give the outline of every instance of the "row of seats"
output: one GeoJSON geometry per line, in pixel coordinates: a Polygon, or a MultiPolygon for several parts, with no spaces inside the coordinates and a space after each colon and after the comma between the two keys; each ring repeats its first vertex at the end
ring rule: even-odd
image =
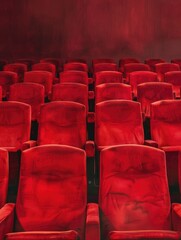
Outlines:
{"type": "MultiPolygon", "coordinates": [[[[93,240],[107,239],[111,240],[132,239],[181,239],[181,217],[180,215],[181,203],[174,203],[171,206],[166,173],[166,167],[165,154],[163,150],[135,144],[120,145],[104,148],[100,153],[100,177],[99,200],[98,204],[94,203],[87,203],[86,154],[84,150],[70,146],[53,144],[40,146],[23,151],[21,161],[20,179],[16,204],[12,203],[5,204],[7,191],[8,173],[8,155],[6,150],[0,148],[0,175],[1,179],[0,190],[1,191],[0,198],[0,239],[12,240],[28,239],[30,240],[35,239],[44,240],[49,239],[68,240],[93,240]]],[[[178,159],[180,164],[181,158],[181,154],[179,153],[178,159]]]]}

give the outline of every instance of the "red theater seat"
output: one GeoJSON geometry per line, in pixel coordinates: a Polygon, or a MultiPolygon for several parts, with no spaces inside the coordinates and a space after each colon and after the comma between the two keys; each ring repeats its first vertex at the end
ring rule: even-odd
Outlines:
{"type": "Polygon", "coordinates": [[[29,71],[32,70],[32,65],[36,63],[36,60],[34,59],[24,58],[20,58],[22,59],[18,59],[17,58],[16,63],[22,63],[28,66],[27,67],[27,68],[29,71]]]}
{"type": "Polygon", "coordinates": [[[159,63],[163,63],[166,61],[160,58],[150,58],[145,60],[145,64],[149,65],[151,70],[155,72],[155,64],[159,63]]]}
{"type": "Polygon", "coordinates": [[[79,83],[83,84],[88,85],[89,80],[88,79],[88,74],[85,72],[83,71],[71,70],[69,71],[65,71],[60,73],[60,82],[63,83],[79,83]]]}
{"type": "Polygon", "coordinates": [[[60,73],[58,72],[62,71],[62,68],[60,59],[56,58],[42,58],[41,60],[40,58],[40,63],[50,63],[54,65],[55,65],[56,71],[56,73],[60,73]]]}
{"type": "Polygon", "coordinates": [[[123,73],[124,71],[124,65],[130,63],[140,63],[140,61],[138,59],[134,58],[123,58],[119,60],[119,67],[121,72],[123,73]]]}
{"type": "Polygon", "coordinates": [[[2,71],[4,66],[8,63],[7,60],[0,59],[0,71],[2,71]]]}
{"type": "Polygon", "coordinates": [[[127,63],[129,64],[125,64],[124,67],[124,75],[126,78],[126,82],[129,83],[129,75],[131,72],[142,71],[150,71],[150,69],[149,65],[141,63],[127,63]]]}
{"type": "Polygon", "coordinates": [[[71,58],[69,59],[68,60],[67,58],[66,63],[74,63],[72,62],[79,63],[85,63],[86,64],[87,63],[85,59],[79,58],[71,58]]]}
{"type": "Polygon", "coordinates": [[[123,82],[122,73],[121,73],[117,71],[103,71],[95,73],[95,86],[100,85],[98,84],[109,83],[121,83],[123,82]]]}
{"type": "Polygon", "coordinates": [[[128,85],[121,83],[104,83],[106,84],[101,84],[96,86],[95,93],[95,102],[97,103],[109,100],[119,99],[132,100],[132,96],[131,87],[128,85]]]}
{"type": "Polygon", "coordinates": [[[115,63],[115,60],[110,58],[97,58],[92,60],[92,65],[94,65],[100,63],[115,63]]]}
{"type": "Polygon", "coordinates": [[[9,95],[10,86],[13,84],[18,82],[18,78],[17,73],[8,71],[0,71],[0,85],[2,88],[2,96],[3,98],[7,98],[9,95]]]}
{"type": "Polygon", "coordinates": [[[93,67],[93,72],[94,74],[98,72],[105,71],[118,71],[118,68],[116,63],[96,63],[98,64],[94,64],[93,67]]]}
{"type": "Polygon", "coordinates": [[[6,64],[3,69],[4,71],[8,71],[17,73],[18,77],[18,82],[23,82],[24,78],[25,71],[26,73],[28,69],[27,70],[27,65],[22,63],[9,63],[11,64],[6,64]]]}
{"type": "Polygon", "coordinates": [[[177,59],[172,59],[171,62],[172,63],[178,64],[180,67],[181,69],[181,59],[179,58],[177,59]]]}
{"type": "Polygon", "coordinates": [[[180,212],[181,204],[176,204],[171,207],[166,171],[165,155],[163,151],[146,146],[134,145],[126,145],[112,146],[101,151],[100,156],[100,178],[99,201],[102,235],[102,239],[118,240],[121,239],[180,239],[180,227],[178,226],[181,222],[180,212]],[[173,219],[171,215],[171,208],[173,212],[173,219]]]}
{"type": "Polygon", "coordinates": [[[166,63],[159,63],[155,65],[155,70],[158,76],[159,81],[163,82],[164,80],[164,75],[166,72],[175,71],[180,71],[180,68],[178,64],[172,63],[168,63],[164,62],[166,63]]]}
{"type": "Polygon", "coordinates": [[[68,62],[70,63],[65,63],[63,66],[63,70],[66,71],[75,70],[79,71],[88,72],[88,67],[86,63],[74,62],[68,62]]]}
{"type": "Polygon", "coordinates": [[[164,81],[168,83],[172,84],[173,88],[173,93],[174,91],[175,98],[180,98],[180,94],[181,82],[181,71],[169,71],[171,72],[166,72],[164,75],[164,81]]]}
{"type": "Polygon", "coordinates": [[[142,83],[151,82],[156,82],[158,81],[157,76],[157,74],[150,71],[138,71],[134,72],[131,72],[129,75],[129,82],[131,86],[133,95],[136,99],[137,97],[137,86],[142,83]]]}
{"type": "Polygon", "coordinates": [[[137,86],[137,101],[141,103],[142,112],[144,116],[144,117],[149,118],[150,116],[150,107],[151,103],[155,102],[160,100],[173,99],[173,92],[172,85],[167,83],[159,82],[147,82],[149,83],[144,83],[137,86]]]}
{"type": "Polygon", "coordinates": [[[4,220],[0,222],[0,231],[2,238],[4,233],[1,229],[5,228],[8,234],[5,237],[6,240],[15,239],[13,240],[26,239],[63,239],[61,240],[69,239],[69,240],[73,239],[87,240],[92,239],[99,240],[99,229],[98,208],[97,204],[91,203],[87,204],[87,190],[86,167],[86,156],[85,151],[73,147],[62,145],[47,145],[33,148],[23,152],[22,154],[21,163],[20,180],[16,206],[12,205],[12,209],[4,220]],[[14,218],[13,214],[16,214],[16,218],[14,218]],[[9,223],[7,222],[7,218],[9,218],[9,223]],[[90,237],[94,235],[94,239],[90,237]],[[14,230],[12,227],[14,224],[14,230]]]}
{"type": "Polygon", "coordinates": [[[151,136],[153,141],[157,142],[159,148],[163,149],[166,152],[167,170],[168,178],[170,189],[172,200],[177,200],[178,194],[178,154],[181,149],[181,100],[163,100],[151,104],[151,116],[150,120],[151,128],[151,136]]]}
{"type": "Polygon", "coordinates": [[[25,73],[24,82],[29,82],[41,84],[44,86],[45,90],[45,96],[48,97],[51,95],[53,80],[53,76],[51,72],[38,70],[37,71],[33,70],[35,71],[30,71],[25,73]]]}

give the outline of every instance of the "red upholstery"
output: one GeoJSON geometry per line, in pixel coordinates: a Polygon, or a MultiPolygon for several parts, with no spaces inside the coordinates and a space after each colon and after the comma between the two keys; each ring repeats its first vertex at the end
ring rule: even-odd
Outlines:
{"type": "MultiPolygon", "coordinates": [[[[43,85],[45,89],[45,96],[49,96],[51,93],[53,81],[53,76],[51,72],[38,70],[36,71],[30,71],[25,73],[24,82],[29,82],[38,83],[43,85]]],[[[34,67],[36,65],[33,65],[33,69],[34,67]]]]}
{"type": "Polygon", "coordinates": [[[25,72],[27,71],[27,65],[22,63],[13,63],[9,64],[6,64],[3,69],[5,70],[3,71],[9,71],[17,73],[18,77],[18,82],[23,82],[25,72]]]}
{"type": "Polygon", "coordinates": [[[141,104],[142,111],[145,117],[150,117],[150,105],[153,101],[154,102],[161,100],[169,99],[173,99],[173,95],[172,86],[171,84],[160,82],[147,82],[149,83],[144,83],[137,86],[137,102],[138,100],[141,104]]]}
{"type": "Polygon", "coordinates": [[[131,72],[140,71],[150,71],[150,69],[149,65],[141,63],[127,63],[129,64],[125,64],[124,67],[124,74],[126,78],[126,81],[129,82],[129,75],[131,72]]]}
{"type": "Polygon", "coordinates": [[[2,101],[3,95],[3,90],[1,84],[0,86],[0,101],[2,101]]]}
{"type": "Polygon", "coordinates": [[[122,73],[121,73],[117,71],[103,71],[95,73],[95,84],[96,86],[104,83],[119,83],[123,82],[122,73]]]}
{"type": "Polygon", "coordinates": [[[30,105],[31,107],[31,120],[37,120],[37,119],[39,115],[41,103],[42,105],[44,102],[45,93],[44,86],[40,84],[28,82],[24,83],[19,83],[11,85],[10,89],[9,100],[12,101],[16,101],[26,103],[30,105]]]}
{"type": "Polygon", "coordinates": [[[161,63],[155,64],[155,70],[157,73],[159,81],[163,82],[164,80],[164,75],[166,72],[173,71],[180,71],[180,68],[178,64],[170,63],[168,63],[164,62],[166,63],[161,63]]]}
{"type": "Polygon", "coordinates": [[[42,58],[40,61],[40,63],[50,63],[54,65],[55,65],[56,70],[57,74],[61,69],[61,63],[60,59],[56,58],[42,58]]]}
{"type": "Polygon", "coordinates": [[[52,89],[52,95],[51,100],[54,101],[71,101],[83,104],[83,106],[84,104],[88,113],[88,87],[85,85],[78,83],[61,83],[59,84],[55,84],[52,89]]]}
{"type": "Polygon", "coordinates": [[[51,73],[52,73],[53,77],[55,77],[56,73],[56,68],[54,64],[47,62],[40,62],[42,63],[33,64],[32,66],[32,70],[35,71],[47,71],[51,73]]]}
{"type": "Polygon", "coordinates": [[[2,87],[2,97],[4,98],[8,96],[9,94],[10,85],[11,85],[18,82],[18,78],[17,73],[8,71],[0,71],[0,84],[2,87]]]}
{"type": "Polygon", "coordinates": [[[0,59],[0,71],[2,71],[4,66],[5,65],[9,62],[6,61],[8,60],[0,59]]]}
{"type": "Polygon", "coordinates": [[[141,106],[139,103],[127,100],[111,100],[96,104],[96,112],[95,117],[96,115],[95,128],[95,140],[98,150],[106,146],[122,144],[130,144],[128,143],[143,144],[144,142],[144,136],[142,123],[141,106]]]}
{"type": "Polygon", "coordinates": [[[121,73],[122,72],[124,72],[124,65],[130,63],[140,63],[140,61],[138,59],[134,58],[123,58],[119,60],[119,65],[121,73]]]}
{"type": "Polygon", "coordinates": [[[145,60],[145,64],[149,65],[151,70],[154,71],[155,71],[155,64],[159,63],[163,63],[166,61],[160,58],[150,58],[145,60]]]}
{"type": "Polygon", "coordinates": [[[118,69],[117,64],[115,63],[98,63],[93,65],[93,69],[94,73],[104,71],[117,71],[118,69]]]}
{"type": "Polygon", "coordinates": [[[101,84],[96,86],[96,90],[95,99],[96,103],[97,103],[109,100],[118,99],[132,100],[131,86],[121,83],[104,83],[106,84],[101,84]]]}
{"type": "Polygon", "coordinates": [[[173,86],[173,91],[175,95],[176,98],[180,98],[180,94],[181,82],[181,71],[169,71],[171,72],[166,72],[164,75],[164,81],[168,83],[171,83],[173,86]]]}
{"type": "Polygon", "coordinates": [[[177,59],[172,59],[171,62],[172,63],[178,64],[181,68],[181,59],[179,58],[177,59]]]}
{"type": "Polygon", "coordinates": [[[79,83],[83,84],[88,85],[88,77],[87,73],[83,71],[71,70],[69,71],[61,72],[60,75],[60,82],[63,83],[72,82],[79,83]]]}
{"type": "Polygon", "coordinates": [[[137,86],[142,83],[149,82],[156,82],[158,81],[157,76],[157,74],[152,72],[146,71],[137,71],[135,72],[131,72],[129,75],[129,82],[132,88],[133,96],[136,97],[137,97],[137,86]]]}
{"type": "Polygon", "coordinates": [[[86,110],[84,105],[77,103],[73,102],[59,101],[48,103],[42,106],[40,112],[39,124],[38,135],[38,145],[49,144],[54,144],[52,143],[61,144],[65,144],[81,148],[85,148],[86,138],[86,110]]]}
{"type": "Polygon", "coordinates": [[[8,184],[9,168],[9,164],[8,159],[9,161],[8,154],[7,150],[6,150],[2,148],[0,148],[0,208],[1,208],[5,205],[7,197],[8,184]]]}
{"type": "Polygon", "coordinates": [[[70,59],[66,59],[66,63],[78,62],[79,63],[85,63],[86,65],[86,60],[81,58],[68,58],[70,59]]]}
{"type": "Polygon", "coordinates": [[[88,72],[88,67],[86,63],[75,62],[71,62],[69,63],[65,63],[63,66],[63,70],[65,71],[74,70],[88,72]]]}
{"type": "Polygon", "coordinates": [[[96,58],[92,60],[92,65],[100,63],[115,63],[115,60],[110,58],[96,58]]]}
{"type": "Polygon", "coordinates": [[[32,67],[32,65],[36,63],[36,60],[35,59],[23,58],[22,59],[18,59],[17,58],[16,63],[22,63],[26,65],[27,65],[27,69],[30,71],[32,67]]]}
{"type": "MultiPolygon", "coordinates": [[[[163,151],[153,148],[145,146],[127,144],[129,145],[120,145],[107,148],[101,151],[100,156],[100,179],[99,202],[102,226],[102,235],[104,240],[110,231],[122,231],[124,235],[124,231],[147,230],[171,230],[171,217],[170,213],[171,207],[166,172],[165,155],[163,151]]],[[[118,239],[120,238],[115,238],[110,235],[110,239],[118,239]]],[[[171,233],[165,232],[165,236],[169,235],[171,233]]],[[[114,232],[113,236],[117,236],[114,232]]]]}

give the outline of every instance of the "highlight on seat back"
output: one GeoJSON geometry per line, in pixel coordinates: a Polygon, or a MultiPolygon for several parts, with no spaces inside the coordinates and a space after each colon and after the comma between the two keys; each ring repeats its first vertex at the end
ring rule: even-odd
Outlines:
{"type": "Polygon", "coordinates": [[[4,98],[9,96],[9,90],[11,85],[18,82],[18,77],[17,73],[9,71],[0,71],[0,84],[2,87],[2,97],[4,98]]]}
{"type": "Polygon", "coordinates": [[[26,103],[30,105],[31,107],[31,120],[37,120],[39,115],[41,103],[42,104],[44,103],[45,91],[44,86],[40,84],[28,82],[24,82],[26,83],[18,83],[11,85],[10,89],[9,100],[12,101],[16,101],[26,103]]]}
{"type": "Polygon", "coordinates": [[[97,103],[109,100],[118,99],[132,100],[132,96],[131,87],[128,85],[121,83],[104,83],[106,84],[101,84],[96,86],[95,97],[95,102],[97,103]]]}
{"type": "Polygon", "coordinates": [[[96,105],[95,118],[96,116],[95,125],[95,142],[98,149],[101,149],[102,147],[121,144],[135,143],[136,144],[144,144],[144,138],[143,127],[142,122],[141,107],[140,103],[127,100],[111,100],[98,103],[96,105]]]}
{"type": "Polygon", "coordinates": [[[76,82],[74,83],[79,83],[83,84],[88,85],[88,76],[87,72],[79,71],[75,70],[71,70],[69,71],[65,71],[60,73],[60,82],[63,83],[72,82],[72,83],[76,82]]]}
{"type": "Polygon", "coordinates": [[[150,117],[150,104],[153,102],[159,101],[160,100],[173,99],[173,92],[172,85],[167,83],[159,82],[146,82],[148,83],[143,83],[138,85],[137,88],[137,101],[141,103],[141,105],[142,111],[145,117],[150,117]]]}
{"type": "Polygon", "coordinates": [[[40,113],[39,121],[38,136],[38,145],[49,144],[64,144],[81,148],[84,148],[86,140],[86,110],[85,106],[79,103],[66,101],[56,101],[48,103],[41,106],[40,113]]]}
{"type": "Polygon", "coordinates": [[[16,207],[15,232],[24,231],[62,231],[73,230],[77,232],[81,239],[84,239],[86,208],[87,195],[86,170],[86,154],[83,150],[68,146],[62,145],[47,145],[32,148],[23,152],[21,162],[20,179],[16,207]]]}
{"type": "Polygon", "coordinates": [[[32,65],[36,63],[36,60],[35,59],[27,58],[19,58],[21,59],[16,59],[16,61],[14,62],[18,63],[22,63],[26,65],[27,65],[27,69],[30,71],[32,67],[32,65]]]}
{"type": "Polygon", "coordinates": [[[129,82],[131,86],[134,98],[135,97],[137,97],[137,86],[142,83],[149,82],[157,82],[158,80],[157,78],[157,74],[153,72],[149,71],[135,71],[137,72],[133,72],[129,73],[129,82]]]}
{"type": "Polygon", "coordinates": [[[99,202],[102,226],[102,235],[105,240],[110,231],[120,231],[154,230],[171,230],[171,217],[170,212],[171,206],[166,172],[165,155],[163,151],[151,147],[138,145],[127,144],[125,145],[113,146],[102,150],[100,154],[100,179],[99,202]]]}
{"type": "Polygon", "coordinates": [[[122,73],[117,71],[103,71],[99,72],[96,72],[95,75],[95,84],[96,86],[104,83],[121,83],[123,82],[122,73]]]}
{"type": "Polygon", "coordinates": [[[8,101],[10,102],[0,102],[0,147],[4,147],[11,151],[16,151],[20,149],[21,149],[22,145],[24,142],[29,140],[30,134],[31,113],[31,109],[30,105],[23,103],[12,101],[8,101]]]}
{"type": "Polygon", "coordinates": [[[164,81],[173,85],[173,91],[175,95],[176,98],[180,98],[181,81],[181,71],[169,71],[171,72],[166,72],[164,75],[164,81]]]}
{"type": "Polygon", "coordinates": [[[0,208],[1,208],[5,205],[7,198],[8,185],[9,173],[9,159],[7,150],[0,148],[0,208]]]}
{"type": "Polygon", "coordinates": [[[121,73],[122,72],[124,72],[124,65],[130,63],[139,63],[141,62],[137,59],[135,58],[131,58],[127,57],[129,58],[123,58],[119,60],[119,65],[121,73]]]}
{"type": "Polygon", "coordinates": [[[166,61],[160,58],[150,58],[145,60],[145,64],[149,65],[151,70],[154,71],[155,71],[155,64],[159,63],[163,63],[166,61]]]}
{"type": "Polygon", "coordinates": [[[157,73],[159,81],[163,82],[164,80],[164,75],[166,72],[173,71],[180,71],[180,68],[178,64],[165,62],[166,63],[159,63],[155,65],[155,70],[157,73]]]}
{"type": "Polygon", "coordinates": [[[54,64],[47,62],[40,62],[42,63],[37,63],[32,65],[32,71],[47,71],[51,73],[52,73],[53,77],[55,77],[56,73],[56,68],[54,64]]]}
{"type": "Polygon", "coordinates": [[[142,71],[150,71],[150,69],[149,65],[141,63],[127,63],[129,64],[125,64],[124,67],[124,75],[126,78],[126,82],[129,83],[129,75],[131,72],[142,71]]]}
{"type": "Polygon", "coordinates": [[[94,73],[104,71],[118,71],[118,67],[116,63],[97,63],[93,65],[93,69],[94,73]]]}
{"type": "Polygon", "coordinates": [[[51,94],[52,87],[53,81],[53,76],[51,72],[38,70],[36,71],[30,71],[25,73],[24,82],[29,82],[38,83],[43,85],[45,89],[45,96],[49,96],[47,95],[51,94]]]}
{"type": "Polygon", "coordinates": [[[9,71],[17,73],[18,77],[18,82],[23,82],[24,78],[24,76],[25,72],[29,69],[27,69],[27,65],[22,63],[9,63],[11,64],[6,64],[3,69],[5,71],[9,71]]]}
{"type": "Polygon", "coordinates": [[[74,70],[88,72],[88,67],[86,63],[74,62],[68,62],[70,63],[65,63],[63,66],[63,70],[66,71],[74,70]]]}

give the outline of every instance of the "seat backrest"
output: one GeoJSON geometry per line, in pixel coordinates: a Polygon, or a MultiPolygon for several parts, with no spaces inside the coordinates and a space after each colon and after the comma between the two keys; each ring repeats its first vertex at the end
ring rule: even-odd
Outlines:
{"type": "Polygon", "coordinates": [[[137,97],[137,86],[142,83],[149,82],[156,82],[158,81],[157,76],[157,74],[153,72],[149,71],[137,71],[135,72],[131,72],[129,75],[129,82],[132,88],[132,91],[134,96],[137,97]]]}
{"type": "Polygon", "coordinates": [[[110,58],[96,58],[92,60],[92,65],[94,65],[100,63],[115,63],[115,60],[110,58]]]}
{"type": "Polygon", "coordinates": [[[101,149],[102,147],[121,144],[144,144],[144,136],[142,122],[141,107],[140,103],[127,100],[109,100],[111,101],[106,101],[96,104],[95,121],[95,142],[98,149],[101,149]]]}
{"type": "Polygon", "coordinates": [[[171,72],[166,72],[164,75],[164,81],[173,85],[173,90],[175,94],[175,97],[180,97],[181,80],[181,71],[169,71],[171,72]]]}
{"type": "Polygon", "coordinates": [[[5,71],[9,71],[17,73],[18,77],[18,82],[23,82],[24,78],[24,75],[25,73],[28,69],[26,64],[20,63],[9,63],[11,64],[6,64],[3,69],[5,71]]]}
{"type": "Polygon", "coordinates": [[[9,71],[0,71],[0,84],[2,87],[2,97],[4,98],[8,96],[9,95],[10,85],[11,85],[18,82],[18,77],[17,73],[9,71]]]}
{"type": "Polygon", "coordinates": [[[109,100],[119,99],[132,100],[132,96],[131,87],[128,85],[121,83],[104,83],[106,84],[101,84],[96,86],[95,95],[95,102],[97,103],[109,100]]]}
{"type": "Polygon", "coordinates": [[[100,178],[99,201],[103,234],[104,239],[110,231],[115,230],[113,231],[156,230],[167,230],[171,229],[170,212],[171,207],[166,172],[165,154],[161,150],[145,146],[128,144],[126,145],[113,146],[102,150],[100,154],[100,178]]]}
{"type": "Polygon", "coordinates": [[[33,71],[26,72],[24,78],[24,82],[31,82],[41,84],[44,86],[45,90],[45,96],[47,96],[51,93],[52,89],[53,80],[53,76],[51,72],[38,70],[37,71],[33,70],[33,71]]]}
{"type": "Polygon", "coordinates": [[[163,63],[166,61],[160,58],[150,58],[145,60],[145,64],[149,65],[152,71],[155,71],[155,64],[159,63],[163,63]]]}
{"type": "Polygon", "coordinates": [[[42,105],[40,111],[39,123],[38,132],[38,145],[49,144],[64,144],[81,148],[84,148],[86,140],[86,110],[85,106],[79,103],[74,102],[62,101],[55,101],[42,105]]]}
{"type": "Polygon", "coordinates": [[[0,148],[0,208],[3,207],[6,202],[7,198],[8,185],[9,173],[9,162],[8,151],[2,148],[0,148]]]}
{"type": "Polygon", "coordinates": [[[52,89],[52,94],[51,101],[71,101],[83,104],[83,106],[84,104],[88,113],[88,88],[86,85],[78,83],[61,83],[59,84],[55,84],[52,89]]]}
{"type": "Polygon", "coordinates": [[[32,65],[32,71],[47,71],[51,73],[52,73],[53,77],[55,77],[56,73],[56,66],[54,64],[47,62],[40,62],[42,63],[37,63],[32,65]]]}
{"type": "Polygon", "coordinates": [[[60,83],[65,83],[70,82],[75,83],[79,83],[83,84],[88,85],[88,77],[87,72],[81,71],[71,70],[69,71],[65,71],[60,73],[60,83]]]}
{"type": "Polygon", "coordinates": [[[9,100],[12,101],[16,101],[26,103],[30,105],[31,107],[31,120],[37,120],[40,111],[40,107],[44,102],[45,94],[45,90],[43,85],[35,83],[27,82],[23,83],[18,83],[11,85],[10,89],[9,100]]]}
{"type": "Polygon", "coordinates": [[[98,64],[94,64],[93,67],[93,71],[94,73],[104,71],[118,71],[118,68],[116,63],[96,63],[98,64]]]}
{"type": "Polygon", "coordinates": [[[40,146],[27,150],[22,153],[19,188],[16,205],[16,212],[17,218],[15,226],[15,231],[60,231],[73,230],[77,231],[82,240],[84,235],[85,215],[87,197],[86,172],[86,154],[83,150],[68,146],[62,145],[48,145],[44,146],[40,146]]]}
{"type": "Polygon", "coordinates": [[[124,65],[130,63],[140,63],[140,61],[138,59],[134,58],[123,58],[119,60],[119,65],[121,73],[122,72],[124,72],[124,65]]]}
{"type": "Polygon", "coordinates": [[[30,71],[32,67],[32,65],[36,63],[36,60],[35,59],[27,58],[19,58],[21,59],[16,59],[16,63],[22,63],[27,65],[27,69],[30,71]]]}
{"type": "Polygon", "coordinates": [[[137,101],[141,103],[142,112],[143,112],[146,117],[150,117],[150,104],[153,102],[159,101],[160,100],[173,99],[173,92],[172,85],[167,83],[159,82],[147,82],[149,83],[145,83],[138,85],[137,90],[137,101]]]}
{"type": "Polygon", "coordinates": [[[31,112],[31,108],[30,105],[23,103],[12,101],[8,101],[10,102],[0,102],[0,147],[10,148],[10,150],[15,151],[21,149],[23,142],[28,141],[30,137],[31,112]]]}
{"type": "Polygon", "coordinates": [[[165,146],[176,146],[180,145],[181,139],[181,100],[160,100],[162,101],[158,101],[151,104],[151,115],[150,119],[151,129],[151,136],[153,140],[157,142],[160,147],[165,146]]]}
{"type": "Polygon", "coordinates": [[[63,66],[63,70],[66,71],[74,70],[88,72],[88,67],[86,63],[74,62],[68,62],[70,63],[65,63],[63,66]]]}
{"type": "Polygon", "coordinates": [[[180,71],[180,68],[178,64],[165,62],[166,63],[161,63],[155,64],[155,70],[157,73],[159,81],[164,81],[164,75],[166,72],[173,71],[180,71]]]}
{"type": "Polygon", "coordinates": [[[100,72],[96,72],[95,75],[95,84],[96,86],[100,84],[107,83],[119,83],[123,82],[122,73],[117,71],[102,71],[100,72]]]}
{"type": "Polygon", "coordinates": [[[40,63],[50,63],[54,65],[55,65],[56,70],[58,73],[61,63],[60,59],[56,58],[42,58],[41,60],[40,58],[40,63]]]}

